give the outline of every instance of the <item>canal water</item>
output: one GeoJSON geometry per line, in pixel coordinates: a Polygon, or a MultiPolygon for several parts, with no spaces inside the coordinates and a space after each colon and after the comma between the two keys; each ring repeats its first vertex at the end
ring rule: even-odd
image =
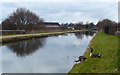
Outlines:
{"type": "Polygon", "coordinates": [[[69,33],[61,35],[48,37],[44,38],[35,39],[19,42],[11,44],[4,45],[0,46],[0,49],[2,49],[2,72],[5,73],[68,73],[75,63],[74,61],[78,59],[79,56],[83,55],[90,42],[90,41],[93,37],[95,33],[91,31],[87,32],[85,32],[69,33]]]}

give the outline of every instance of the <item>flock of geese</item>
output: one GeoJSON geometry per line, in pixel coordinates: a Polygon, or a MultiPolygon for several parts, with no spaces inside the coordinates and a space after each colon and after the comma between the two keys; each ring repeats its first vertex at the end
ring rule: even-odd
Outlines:
{"type": "MultiPolygon", "coordinates": [[[[93,48],[90,48],[91,52],[90,50],[90,57],[92,58],[97,57],[95,58],[100,58],[102,54],[96,53],[93,54],[93,48]]],[[[84,56],[79,56],[79,59],[76,61],[73,62],[78,62],[85,61],[87,58],[84,56]]]]}

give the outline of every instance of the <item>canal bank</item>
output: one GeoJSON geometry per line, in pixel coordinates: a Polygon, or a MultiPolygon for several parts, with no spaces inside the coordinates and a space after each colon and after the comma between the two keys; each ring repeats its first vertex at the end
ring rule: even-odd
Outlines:
{"type": "Polygon", "coordinates": [[[112,35],[108,35],[100,31],[99,32],[98,31],[92,40],[90,44],[88,49],[85,53],[84,55],[88,58],[87,59],[85,62],[75,64],[69,73],[69,74],[74,73],[117,73],[118,71],[118,39],[119,37],[112,35]],[[102,54],[101,58],[90,58],[89,53],[90,53],[90,49],[89,49],[91,46],[94,50],[93,53],[100,53],[102,54]]]}
{"type": "Polygon", "coordinates": [[[70,31],[65,31],[55,32],[41,33],[33,33],[29,34],[31,33],[27,34],[13,35],[4,36],[0,36],[0,43],[2,44],[9,43],[18,42],[24,40],[33,39],[43,37],[54,36],[67,33],[71,33],[83,31],[88,31],[86,30],[74,30],[70,31]]]}

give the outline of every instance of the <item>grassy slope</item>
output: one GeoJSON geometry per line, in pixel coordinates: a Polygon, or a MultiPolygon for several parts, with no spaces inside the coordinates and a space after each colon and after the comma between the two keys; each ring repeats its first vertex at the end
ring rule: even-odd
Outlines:
{"type": "Polygon", "coordinates": [[[114,73],[118,72],[118,38],[117,36],[109,35],[104,34],[106,33],[101,32],[97,32],[96,36],[93,38],[91,42],[89,47],[93,47],[94,49],[93,53],[102,53],[102,57],[100,58],[91,58],[89,57],[90,49],[88,49],[88,50],[85,54],[86,57],[88,58],[85,62],[81,63],[75,64],[70,72],[71,73],[114,73]]]}

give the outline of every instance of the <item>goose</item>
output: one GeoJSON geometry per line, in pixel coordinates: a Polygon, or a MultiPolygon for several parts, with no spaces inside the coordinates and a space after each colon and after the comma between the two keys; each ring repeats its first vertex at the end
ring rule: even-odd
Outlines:
{"type": "Polygon", "coordinates": [[[100,58],[102,54],[98,54],[97,52],[97,54],[93,54],[93,48],[89,48],[91,49],[90,56],[91,58],[94,57],[100,58]]]}
{"type": "Polygon", "coordinates": [[[73,61],[76,62],[85,61],[87,58],[84,56],[79,56],[79,59],[77,61],[73,61]]]}

